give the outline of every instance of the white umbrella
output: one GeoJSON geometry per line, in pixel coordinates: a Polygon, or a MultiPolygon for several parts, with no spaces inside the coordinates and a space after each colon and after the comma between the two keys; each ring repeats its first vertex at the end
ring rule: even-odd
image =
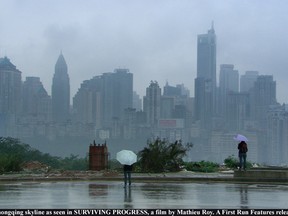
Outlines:
{"type": "Polygon", "coordinates": [[[247,142],[248,140],[244,135],[238,134],[234,137],[233,138],[234,140],[239,141],[243,141],[247,142]]]}
{"type": "Polygon", "coordinates": [[[137,156],[133,151],[129,150],[122,150],[116,154],[116,158],[121,164],[126,165],[130,165],[134,164],[137,160],[137,156]]]}

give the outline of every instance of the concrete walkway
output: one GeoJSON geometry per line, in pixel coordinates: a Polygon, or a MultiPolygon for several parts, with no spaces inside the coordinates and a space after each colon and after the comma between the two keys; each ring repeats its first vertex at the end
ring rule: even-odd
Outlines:
{"type": "MultiPolygon", "coordinates": [[[[231,170],[219,172],[211,173],[203,173],[187,171],[182,171],[174,173],[132,173],[132,177],[134,182],[210,182],[243,183],[263,182],[264,183],[277,183],[288,184],[288,169],[252,169],[245,171],[235,171],[231,170]]],[[[21,181],[29,181],[27,182],[36,181],[78,181],[82,180],[89,181],[123,181],[123,174],[121,173],[98,172],[94,171],[80,172],[74,172],[70,171],[68,172],[60,173],[25,174],[21,173],[15,174],[6,174],[0,176],[0,182],[21,181]]]]}
{"type": "Polygon", "coordinates": [[[72,181],[28,182],[17,182],[1,183],[0,198],[0,209],[210,209],[248,209],[287,208],[287,195],[288,185],[254,184],[245,184],[205,182],[164,182],[132,182],[132,186],[127,188],[123,188],[123,182],[115,181],[101,181],[72,181]]]}

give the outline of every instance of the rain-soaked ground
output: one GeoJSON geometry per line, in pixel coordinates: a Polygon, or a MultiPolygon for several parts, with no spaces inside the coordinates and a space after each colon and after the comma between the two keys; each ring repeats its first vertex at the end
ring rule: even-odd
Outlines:
{"type": "Polygon", "coordinates": [[[131,188],[123,188],[123,183],[118,181],[106,182],[101,182],[97,181],[93,182],[80,181],[78,182],[31,182],[0,184],[0,209],[21,209],[25,208],[38,209],[74,209],[78,208],[91,209],[109,209],[113,208],[144,209],[174,209],[223,208],[247,208],[251,209],[262,208],[278,208],[287,209],[288,185],[254,184],[213,183],[136,183],[132,184],[131,188]]]}

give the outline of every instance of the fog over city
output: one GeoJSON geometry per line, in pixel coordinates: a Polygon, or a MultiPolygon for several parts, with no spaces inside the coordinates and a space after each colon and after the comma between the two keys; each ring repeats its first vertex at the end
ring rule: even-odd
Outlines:
{"type": "Polygon", "coordinates": [[[85,157],[93,144],[104,152],[107,145],[111,160],[122,149],[129,149],[137,153],[143,149],[147,144],[159,139],[174,143],[179,142],[193,146],[184,159],[198,161],[206,160],[221,163],[228,157],[238,155],[237,145],[238,137],[245,137],[249,147],[248,160],[254,163],[282,166],[288,166],[288,96],[287,92],[288,74],[288,64],[287,57],[288,43],[287,16],[288,0],[243,0],[239,1],[213,0],[137,0],[42,0],[0,0],[1,11],[0,16],[0,137],[14,137],[43,152],[58,156],[77,155],[85,157]]]}
{"type": "Polygon", "coordinates": [[[72,98],[83,81],[106,72],[111,72],[116,68],[128,68],[133,75],[134,88],[140,96],[145,95],[145,90],[151,80],[157,80],[161,89],[165,84],[167,80],[170,85],[183,84],[190,90],[190,95],[194,97],[194,81],[196,74],[197,35],[206,33],[213,23],[217,40],[217,80],[219,74],[220,64],[234,64],[234,68],[242,75],[249,70],[255,70],[264,75],[272,75],[277,84],[277,100],[281,103],[288,103],[288,97],[286,86],[288,82],[288,63],[287,58],[288,42],[287,38],[288,0],[246,0],[236,1],[214,0],[183,0],[179,1],[167,0],[141,0],[137,1],[127,0],[48,0],[41,1],[31,0],[0,0],[1,9],[0,18],[0,57],[7,56],[11,61],[22,73],[22,81],[28,76],[36,76],[40,78],[46,90],[51,94],[52,79],[54,72],[54,67],[61,50],[67,63],[71,89],[72,98]]]}

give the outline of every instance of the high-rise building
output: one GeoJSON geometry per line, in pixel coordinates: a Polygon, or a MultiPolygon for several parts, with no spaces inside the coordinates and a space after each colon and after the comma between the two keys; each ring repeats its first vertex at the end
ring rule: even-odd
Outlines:
{"type": "Polygon", "coordinates": [[[195,80],[195,114],[196,120],[201,120],[201,126],[208,129],[211,124],[211,120],[214,115],[216,111],[216,37],[213,25],[207,34],[198,35],[197,46],[197,77],[195,80]]]}
{"type": "Polygon", "coordinates": [[[129,69],[119,69],[121,68],[114,70],[113,77],[113,115],[112,117],[117,117],[122,121],[124,120],[125,110],[128,108],[133,108],[133,75],[134,74],[130,73],[129,69]]]}
{"type": "Polygon", "coordinates": [[[146,89],[146,95],[145,95],[143,100],[144,104],[144,111],[146,114],[147,124],[153,127],[153,126],[156,127],[160,118],[160,114],[161,108],[160,110],[161,104],[161,89],[156,81],[155,82],[151,81],[150,85],[146,89]]]}
{"type": "Polygon", "coordinates": [[[102,104],[101,100],[102,95],[101,91],[102,87],[102,83],[103,81],[101,76],[96,76],[92,78],[93,79],[83,81],[83,82],[77,92],[73,98],[73,110],[76,123],[77,122],[84,124],[94,124],[97,129],[101,128],[102,118],[102,110],[101,106],[102,104]]]}
{"type": "Polygon", "coordinates": [[[22,85],[21,76],[21,72],[10,62],[9,58],[5,57],[0,59],[0,136],[14,136],[14,128],[18,114],[20,114],[21,108],[21,89],[22,85]]]}
{"type": "Polygon", "coordinates": [[[110,128],[123,122],[125,118],[125,109],[133,107],[133,74],[127,69],[115,69],[113,73],[112,72],[104,73],[102,75],[93,77],[92,79],[84,81],[76,94],[73,99],[73,107],[75,114],[76,121],[86,124],[94,123],[97,129],[104,128],[110,128]]]}
{"type": "Polygon", "coordinates": [[[102,76],[103,81],[102,96],[103,106],[102,104],[103,110],[103,126],[107,127],[111,127],[111,125],[115,125],[115,120],[120,122],[124,120],[125,109],[133,107],[133,74],[127,69],[115,69],[113,73],[104,73],[102,76]]]}
{"type": "Polygon", "coordinates": [[[133,108],[135,108],[137,112],[138,111],[142,111],[142,101],[140,97],[135,90],[134,92],[133,90],[133,108]]]}
{"type": "Polygon", "coordinates": [[[267,117],[267,133],[266,142],[262,143],[260,151],[262,161],[260,162],[267,164],[278,165],[282,166],[288,164],[288,132],[287,134],[288,128],[288,111],[285,105],[271,106],[268,112],[267,117]]]}
{"type": "Polygon", "coordinates": [[[248,93],[231,92],[227,94],[226,103],[225,101],[226,106],[224,116],[225,123],[226,127],[229,131],[234,132],[241,131],[245,129],[245,123],[249,118],[250,114],[249,97],[249,93],[248,93]]]}
{"type": "Polygon", "coordinates": [[[162,96],[161,98],[161,102],[160,106],[161,108],[160,113],[160,117],[166,119],[173,118],[173,113],[175,106],[175,98],[170,96],[171,97],[166,96],[162,96]]]}
{"type": "Polygon", "coordinates": [[[234,70],[234,65],[230,64],[224,64],[220,65],[220,70],[219,89],[219,99],[216,101],[220,102],[218,104],[219,108],[219,112],[221,116],[224,116],[227,112],[226,107],[227,109],[227,100],[228,94],[232,92],[237,93],[238,93],[239,89],[239,74],[237,70],[234,70]]]}
{"type": "Polygon", "coordinates": [[[269,106],[277,104],[276,95],[276,81],[273,80],[273,76],[271,75],[260,75],[262,76],[258,76],[257,80],[254,82],[254,86],[251,91],[251,98],[250,102],[251,106],[251,117],[258,122],[258,124],[259,128],[263,128],[265,124],[264,120],[265,120],[269,106]]]}
{"type": "Polygon", "coordinates": [[[226,92],[228,91],[239,92],[239,74],[237,70],[234,70],[234,65],[232,64],[221,64],[220,67],[220,72],[219,87],[221,90],[226,92]]]}
{"type": "Polygon", "coordinates": [[[240,80],[240,92],[248,92],[253,88],[254,84],[254,83],[257,79],[257,78],[259,75],[258,71],[246,71],[245,75],[241,75],[240,80]]]}
{"type": "MultiPolygon", "coordinates": [[[[277,105],[276,94],[276,81],[274,81],[272,75],[260,75],[255,82],[253,87],[250,91],[251,118],[255,123],[255,125],[258,131],[258,140],[261,145],[259,145],[259,149],[260,153],[259,156],[261,161],[266,161],[270,159],[264,157],[271,157],[270,164],[276,158],[273,158],[277,153],[272,156],[270,152],[267,153],[267,149],[269,152],[271,149],[271,144],[275,147],[281,143],[277,141],[277,145],[274,138],[276,138],[275,133],[269,133],[269,121],[269,116],[268,114],[271,107],[277,105]],[[275,142],[275,144],[272,143],[275,142]]],[[[274,150],[277,151],[279,150],[274,150]]]]}
{"type": "Polygon", "coordinates": [[[39,77],[26,77],[26,79],[23,84],[23,92],[22,90],[23,99],[22,114],[25,116],[31,116],[35,117],[39,121],[47,122],[51,121],[51,98],[47,93],[39,77]]]}
{"type": "Polygon", "coordinates": [[[18,114],[21,110],[21,90],[22,84],[21,77],[21,73],[16,67],[16,66],[11,63],[9,58],[5,57],[4,58],[0,58],[0,113],[3,114],[18,114]]]}
{"type": "Polygon", "coordinates": [[[164,89],[163,94],[163,96],[181,96],[181,90],[183,90],[179,87],[175,86],[170,86],[167,81],[166,84],[163,89],[164,89]]]}
{"type": "Polygon", "coordinates": [[[189,90],[183,85],[185,84],[178,84],[175,86],[169,86],[167,81],[166,83],[161,101],[161,118],[167,118],[165,119],[171,118],[184,119],[185,127],[190,127],[191,124],[193,119],[192,118],[193,111],[192,98],[189,96],[190,94],[189,90]]]}
{"type": "Polygon", "coordinates": [[[70,83],[67,66],[66,62],[62,53],[59,56],[57,61],[55,65],[55,72],[53,77],[52,88],[52,110],[53,120],[56,122],[64,122],[70,119],[70,83]]]}

